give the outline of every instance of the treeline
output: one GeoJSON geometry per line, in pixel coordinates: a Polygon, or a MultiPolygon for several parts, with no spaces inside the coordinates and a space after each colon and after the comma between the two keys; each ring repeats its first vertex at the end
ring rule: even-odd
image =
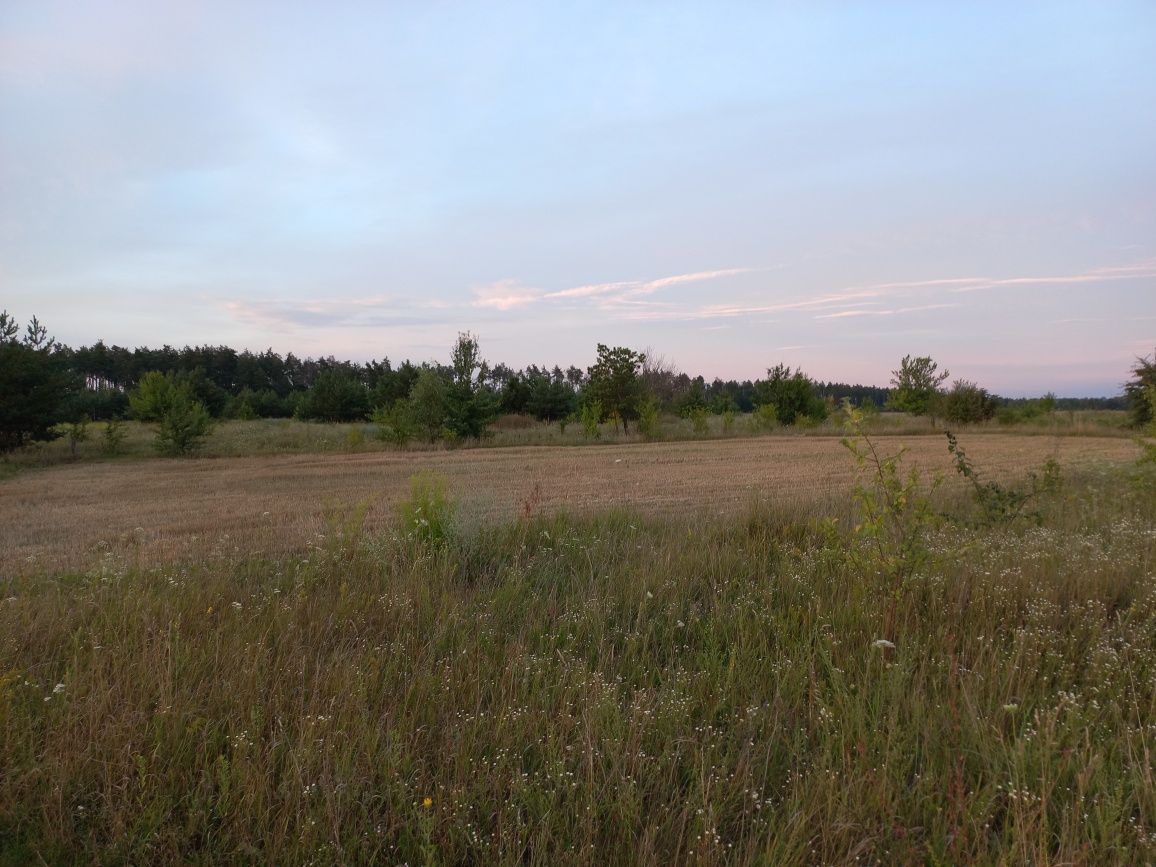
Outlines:
{"type": "Polygon", "coordinates": [[[295,417],[329,422],[374,421],[381,436],[401,443],[413,439],[458,441],[482,437],[499,414],[519,414],[550,422],[581,424],[584,436],[600,437],[599,425],[610,423],[626,432],[633,426],[645,437],[659,436],[659,416],[672,413],[693,420],[695,432],[707,432],[709,414],[723,416],[723,430],[730,430],[737,414],[751,414],[756,429],[822,422],[844,401],[869,412],[884,408],[969,425],[994,418],[1010,424],[1063,409],[1115,408],[1126,402],[1136,425],[1148,424],[1156,372],[1149,361],[1140,358],[1124,398],[1065,400],[1049,395],[1030,401],[1001,399],[975,383],[958,378],[947,388],[949,374],[928,357],[904,356],[888,388],[814,380],[801,370],[778,363],[762,379],[738,381],[689,376],[652,354],[598,344],[596,361],[588,368],[531,365],[519,370],[483,361],[476,337],[464,332],[451,349],[449,363],[392,364],[389,359],[365,363],[234,350],[225,346],[126,348],[99,343],[74,349],[58,344],[34,318],[21,337],[18,322],[0,312],[0,451],[63,435],[60,425],[68,425],[70,439],[82,440],[86,423],[131,418],[157,424],[158,448],[173,453],[187,453],[221,418],[295,417]]]}
{"type": "MultiPolygon", "coordinates": [[[[151,371],[178,376],[214,418],[298,417],[318,420],[349,421],[369,418],[375,409],[391,406],[409,395],[422,369],[431,367],[446,377],[451,365],[404,362],[395,367],[389,359],[360,363],[328,357],[302,359],[291,353],[283,356],[270,349],[258,354],[222,346],[127,348],[100,342],[75,349],[62,347],[68,366],[87,386],[79,399],[83,413],[96,421],[130,414],[128,395],[151,371]]],[[[499,413],[528,415],[543,421],[558,421],[576,414],[589,372],[581,368],[531,365],[518,370],[501,363],[480,368],[479,381],[496,395],[499,413]]],[[[667,365],[642,363],[639,374],[648,394],[656,400],[660,412],[688,415],[702,408],[714,414],[752,412],[761,404],[760,380],[711,380],[677,371],[667,365]]],[[[816,396],[835,406],[847,397],[855,406],[885,406],[891,390],[885,387],[816,381],[813,385],[816,396]]]]}

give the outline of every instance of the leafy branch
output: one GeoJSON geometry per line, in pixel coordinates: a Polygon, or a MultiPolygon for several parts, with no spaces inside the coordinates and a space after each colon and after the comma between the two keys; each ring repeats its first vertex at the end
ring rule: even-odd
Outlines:
{"type": "Polygon", "coordinates": [[[1042,495],[1057,490],[1060,483],[1060,464],[1053,458],[1049,457],[1039,472],[1033,471],[1028,472],[1026,486],[1010,488],[995,481],[985,481],[953,434],[947,430],[948,449],[954,459],[956,471],[971,484],[974,498],[980,508],[985,522],[989,524],[1008,524],[1023,516],[1031,517],[1038,522],[1042,518],[1038,510],[1028,510],[1027,507],[1042,495]]]}

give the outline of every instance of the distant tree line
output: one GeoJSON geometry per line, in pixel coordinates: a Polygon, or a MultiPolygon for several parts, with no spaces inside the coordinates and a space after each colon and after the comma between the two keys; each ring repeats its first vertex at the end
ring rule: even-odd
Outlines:
{"type": "Polygon", "coordinates": [[[1154,362],[1139,358],[1122,398],[1005,400],[964,379],[945,386],[949,375],[929,357],[904,356],[888,387],[811,380],[803,371],[778,363],[761,379],[740,381],[691,377],[652,352],[597,344],[595,362],[587,368],[531,365],[520,370],[484,361],[475,335],[460,334],[447,363],[405,361],[395,367],[388,359],[360,363],[333,358],[299,358],[291,353],[237,351],[227,346],[129,348],[98,343],[74,349],[56,343],[35,318],[24,330],[5,312],[0,315],[0,452],[63,434],[59,426],[130,417],[158,425],[158,449],[175,455],[190,450],[217,420],[289,417],[333,422],[374,421],[385,438],[459,441],[481,437],[499,414],[518,414],[564,425],[575,421],[591,437],[607,422],[652,436],[660,413],[692,418],[696,430],[706,430],[706,416],[749,414],[762,426],[820,422],[845,400],[866,411],[889,409],[961,423],[982,422],[999,414],[1001,421],[1015,421],[1061,409],[1131,408],[1135,424],[1148,424],[1151,414],[1149,397],[1156,382],[1154,362]]]}
{"type": "MultiPolygon", "coordinates": [[[[447,376],[449,365],[417,365],[407,360],[394,368],[389,359],[360,363],[333,358],[300,358],[291,353],[238,351],[226,346],[128,348],[98,342],[90,346],[62,350],[66,366],[84,381],[84,411],[94,421],[129,414],[128,394],[150,371],[179,375],[214,418],[298,417],[330,421],[348,421],[369,418],[376,408],[387,407],[408,396],[423,368],[430,367],[447,376]]],[[[480,381],[496,395],[499,413],[528,415],[543,421],[558,421],[574,415],[579,408],[579,396],[588,383],[589,371],[574,367],[530,365],[521,370],[498,364],[478,369],[480,381]]],[[[661,412],[688,415],[701,407],[716,415],[727,411],[750,413],[768,398],[765,380],[706,380],[667,368],[647,368],[639,360],[636,373],[641,387],[654,398],[661,412]]],[[[833,406],[848,397],[854,405],[884,406],[891,390],[885,387],[808,380],[816,397],[833,406]]]]}

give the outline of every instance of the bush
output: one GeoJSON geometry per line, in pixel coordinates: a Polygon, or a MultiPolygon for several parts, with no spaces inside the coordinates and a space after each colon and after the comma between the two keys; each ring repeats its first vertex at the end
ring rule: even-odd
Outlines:
{"type": "Polygon", "coordinates": [[[763,403],[756,407],[752,414],[751,420],[753,429],[770,431],[779,425],[778,416],[774,403],[763,403]]]}
{"type": "Polygon", "coordinates": [[[998,407],[995,412],[995,419],[1002,425],[1013,425],[1021,422],[1025,418],[1022,412],[1014,406],[1004,405],[998,407]]]}
{"type": "Polygon", "coordinates": [[[997,408],[997,400],[984,389],[972,382],[964,380],[956,380],[949,391],[942,398],[942,415],[947,421],[959,424],[978,423],[989,420],[994,416],[997,408]]]}
{"type": "Polygon", "coordinates": [[[113,456],[120,453],[126,434],[123,423],[120,419],[115,418],[107,420],[101,438],[101,448],[106,455],[113,456]]]}
{"type": "Polygon", "coordinates": [[[638,409],[638,423],[639,431],[646,440],[653,440],[658,438],[660,434],[659,411],[658,403],[653,398],[649,398],[641,403],[638,409]]]}
{"type": "Polygon", "coordinates": [[[68,424],[67,433],[71,456],[76,457],[79,444],[88,440],[89,436],[89,432],[88,428],[89,422],[89,418],[83,417],[68,424]]]}
{"type": "Polygon", "coordinates": [[[245,386],[239,394],[231,398],[225,407],[225,415],[230,418],[241,420],[252,420],[258,417],[256,406],[256,393],[251,389],[245,386]]]}
{"type": "Polygon", "coordinates": [[[703,437],[709,433],[709,414],[705,406],[701,406],[692,410],[689,415],[692,422],[692,428],[695,434],[703,437]]]}
{"type": "Polygon", "coordinates": [[[390,442],[398,446],[405,446],[415,435],[415,428],[406,403],[400,400],[388,407],[382,406],[375,409],[372,415],[372,421],[377,426],[376,437],[380,440],[390,442]]]}
{"type": "Polygon", "coordinates": [[[580,419],[583,431],[583,436],[588,439],[597,439],[601,438],[600,424],[602,413],[602,406],[600,401],[592,400],[583,404],[580,411],[580,419]]]}
{"type": "Polygon", "coordinates": [[[427,471],[423,471],[411,477],[409,498],[398,504],[397,511],[400,528],[406,538],[427,545],[440,545],[449,540],[452,531],[454,507],[446,492],[447,484],[445,476],[427,471]]]}
{"type": "Polygon", "coordinates": [[[179,389],[159,421],[154,446],[161,454],[168,456],[177,456],[186,455],[196,450],[210,431],[212,426],[212,419],[204,404],[194,400],[187,390],[179,389]]]}

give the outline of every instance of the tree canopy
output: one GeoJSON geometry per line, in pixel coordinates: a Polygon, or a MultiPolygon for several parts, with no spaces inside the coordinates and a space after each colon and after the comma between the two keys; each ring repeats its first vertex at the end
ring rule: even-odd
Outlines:
{"type": "Polygon", "coordinates": [[[950,376],[947,370],[939,372],[937,363],[929,356],[913,357],[907,354],[901,361],[899,369],[892,372],[892,391],[888,403],[888,407],[915,415],[926,415],[933,407],[933,399],[939,392],[942,385],[950,376]]]}
{"type": "Polygon", "coordinates": [[[828,415],[826,403],[818,395],[813,382],[799,369],[792,371],[790,367],[781,363],[767,371],[767,379],[755,383],[755,401],[758,406],[773,406],[775,415],[779,423],[785,425],[794,424],[801,416],[821,422],[828,415]]]}
{"type": "Polygon", "coordinates": [[[604,419],[614,417],[622,419],[624,432],[628,427],[628,419],[637,419],[640,406],[645,394],[640,370],[646,359],[646,355],[623,347],[611,348],[603,344],[597,344],[597,362],[588,369],[588,379],[583,399],[590,403],[598,402],[604,419]]]}
{"type": "Polygon", "coordinates": [[[468,331],[459,334],[451,355],[451,374],[449,386],[446,392],[446,427],[452,437],[460,439],[477,439],[482,437],[498,414],[498,398],[487,383],[488,367],[480,358],[478,339],[468,331]]]}
{"type": "Polygon", "coordinates": [[[1137,358],[1132,370],[1133,378],[1124,385],[1131,424],[1136,427],[1144,427],[1152,422],[1156,413],[1156,352],[1151,359],[1144,357],[1137,358]]]}
{"type": "Polygon", "coordinates": [[[34,316],[21,338],[18,323],[4,310],[0,315],[0,452],[19,448],[27,442],[51,440],[59,435],[53,428],[67,419],[70,400],[79,389],[77,379],[69,368],[66,351],[47,335],[46,329],[34,316]]]}

